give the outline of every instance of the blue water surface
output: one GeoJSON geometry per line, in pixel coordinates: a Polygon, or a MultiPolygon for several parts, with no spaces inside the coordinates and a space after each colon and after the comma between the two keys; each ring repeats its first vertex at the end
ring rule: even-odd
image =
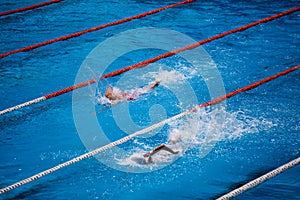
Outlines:
{"type": "MultiPolygon", "coordinates": [[[[79,162],[26,185],[5,193],[0,199],[170,199],[214,199],[283,164],[299,156],[300,152],[299,70],[257,88],[235,96],[226,101],[227,125],[223,132],[236,133],[231,137],[220,139],[206,156],[199,156],[200,145],[187,150],[179,159],[162,169],[147,173],[138,173],[124,172],[113,169],[92,158],[79,162]]],[[[244,1],[223,0],[199,1],[175,7],[156,14],[84,35],[67,41],[56,43],[30,51],[16,54],[0,59],[0,93],[1,99],[0,110],[19,104],[73,85],[78,71],[84,60],[93,49],[102,42],[124,31],[145,27],[154,27],[175,30],[198,41],[300,5],[298,0],[282,1],[266,1],[262,0],[244,1]]],[[[87,152],[73,119],[72,104],[72,92],[58,97],[0,116],[0,187],[2,188],[66,161],[87,152]]],[[[226,93],[232,91],[299,64],[300,60],[300,11],[203,45],[203,47],[211,57],[221,75],[226,93]]],[[[67,0],[30,11],[0,17],[1,24],[0,29],[1,34],[0,49],[2,53],[134,15],[170,4],[176,1],[117,0],[111,1],[98,1],[67,0]]],[[[300,199],[300,166],[296,166],[259,186],[240,195],[235,199],[300,199]]],[[[156,90],[129,104],[129,110],[135,123],[145,127],[152,124],[148,114],[151,106],[158,104],[164,108],[167,118],[180,113],[182,109],[173,94],[161,86],[156,90]]],[[[96,66],[110,72],[161,54],[166,51],[154,49],[145,49],[127,53],[109,66],[96,66]]],[[[115,123],[110,109],[99,112],[99,105],[95,105],[95,111],[91,111],[91,115],[96,115],[105,132],[111,134],[108,139],[115,140],[127,135],[115,123]]],[[[140,142],[151,147],[165,142],[170,126],[161,129],[162,135],[125,143],[121,147],[128,150],[136,148],[140,142]]],[[[195,92],[199,104],[209,101],[210,97],[204,81],[191,77],[187,79],[195,92]]],[[[38,3],[38,0],[0,1],[0,12],[38,3]]],[[[154,66],[153,71],[160,65],[184,72],[179,55],[158,61],[154,66]]],[[[108,80],[114,86],[124,75],[108,80]]],[[[93,101],[97,98],[91,93],[89,100],[93,101]]],[[[149,84],[153,80],[149,80],[139,87],[149,84]]],[[[209,116],[212,111],[209,109],[205,111],[209,116]]],[[[134,87],[135,77],[131,81],[134,87]]]]}

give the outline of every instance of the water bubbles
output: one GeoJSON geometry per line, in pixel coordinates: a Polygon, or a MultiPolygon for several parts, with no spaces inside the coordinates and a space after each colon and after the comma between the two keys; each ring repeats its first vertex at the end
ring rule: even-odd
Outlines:
{"type": "Polygon", "coordinates": [[[186,154],[193,154],[194,156],[203,157],[209,153],[218,141],[234,140],[248,134],[258,133],[261,130],[265,130],[275,125],[265,119],[257,119],[247,115],[243,111],[231,112],[225,111],[225,108],[211,109],[204,109],[202,108],[197,111],[182,119],[170,122],[166,137],[165,138],[165,144],[173,149],[179,150],[181,153],[174,155],[162,150],[153,156],[153,163],[147,164],[143,156],[142,155],[155,146],[150,147],[147,143],[151,143],[151,141],[143,140],[143,142],[136,139],[134,143],[140,147],[136,148],[132,148],[131,154],[124,158],[118,158],[116,159],[119,165],[130,166],[134,170],[137,168],[146,168],[154,169],[160,165],[172,162],[178,158],[186,156],[186,154]],[[220,116],[224,116],[224,120],[220,119],[220,116]]]}

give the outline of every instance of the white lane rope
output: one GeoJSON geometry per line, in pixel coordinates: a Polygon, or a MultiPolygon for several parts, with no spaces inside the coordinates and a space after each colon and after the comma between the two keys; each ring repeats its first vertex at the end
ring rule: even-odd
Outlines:
{"type": "Polygon", "coordinates": [[[252,188],[257,186],[257,185],[261,184],[269,179],[270,179],[285,171],[290,168],[295,166],[300,163],[300,157],[297,158],[273,170],[266,174],[259,177],[240,187],[216,199],[219,200],[227,200],[231,198],[235,197],[240,194],[252,188]]]}
{"type": "Polygon", "coordinates": [[[46,175],[54,172],[58,170],[88,158],[97,154],[113,147],[124,143],[137,136],[145,134],[162,126],[172,121],[176,120],[185,116],[192,112],[194,110],[189,110],[184,112],[164,120],[158,123],[152,125],[146,128],[127,136],[108,144],[98,148],[94,150],[77,157],[63,163],[51,168],[37,174],[25,179],[8,186],[4,188],[0,189],[0,194],[2,194],[9,191],[26,184],[38,179],[41,178],[46,175]]]}
{"type": "MultiPolygon", "coordinates": [[[[135,137],[139,135],[142,135],[151,131],[172,121],[176,120],[185,116],[192,112],[196,111],[198,107],[201,108],[214,105],[219,103],[240,93],[250,90],[279,77],[285,75],[294,71],[300,68],[300,65],[298,65],[293,67],[269,77],[234,91],[227,94],[218,98],[212,100],[203,104],[198,105],[191,109],[169,118],[162,121],[158,123],[136,132],[104,146],[98,148],[92,151],[82,155],[49,169],[32,176],[28,178],[1,189],[0,190],[0,195],[6,192],[33,181],[53,172],[72,164],[76,163],[80,161],[88,158],[106,150],[115,146],[122,144],[135,137]]],[[[31,101],[33,103],[43,101],[45,97],[41,97],[31,101]]],[[[300,158],[298,158],[297,165],[299,162],[300,158]]],[[[20,104],[21,107],[24,104],[20,104]]]]}
{"type": "Polygon", "coordinates": [[[38,103],[47,99],[45,98],[47,97],[43,96],[38,98],[37,98],[27,102],[11,107],[4,110],[0,111],[0,115],[2,115],[13,111],[21,108],[26,107],[30,105],[38,103]]]}

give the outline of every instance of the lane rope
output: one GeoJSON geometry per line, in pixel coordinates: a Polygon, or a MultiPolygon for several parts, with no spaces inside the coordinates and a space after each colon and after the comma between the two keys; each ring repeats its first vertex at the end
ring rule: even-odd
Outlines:
{"type": "MultiPolygon", "coordinates": [[[[125,72],[136,68],[140,68],[164,58],[169,57],[177,53],[187,50],[195,48],[199,46],[210,42],[224,37],[226,36],[234,33],[243,31],[247,29],[255,26],[259,24],[268,22],[292,13],[296,12],[300,10],[300,6],[289,10],[285,11],[269,17],[253,22],[247,25],[236,28],[231,30],[214,36],[200,41],[190,45],[181,48],[158,56],[147,60],[116,71],[103,75],[102,78],[106,78],[119,75],[125,72]]],[[[95,78],[69,87],[52,93],[46,95],[36,99],[43,99],[39,102],[55,97],[56,97],[61,95],[72,91],[96,82],[97,81],[95,78]]],[[[36,102],[33,100],[28,102],[11,107],[0,111],[0,115],[2,115],[13,111],[23,107],[28,106],[36,102]]]]}
{"type": "Polygon", "coordinates": [[[190,3],[196,1],[194,0],[186,0],[176,3],[172,4],[153,10],[139,14],[129,17],[119,20],[105,24],[95,27],[80,31],[70,34],[53,39],[25,47],[0,54],[0,58],[3,58],[13,54],[28,51],[57,42],[68,40],[68,39],[78,37],[84,34],[97,31],[108,27],[118,25],[135,19],[139,19],[149,15],[151,15],[162,11],[168,9],[184,4],[190,3]]]}
{"type": "Polygon", "coordinates": [[[202,108],[214,105],[219,103],[238,94],[255,88],[259,86],[277,78],[283,76],[296,70],[300,68],[300,65],[298,65],[278,73],[272,76],[266,78],[244,87],[236,90],[220,97],[205,103],[197,105],[193,108],[174,116],[152,125],[146,128],[136,132],[132,134],[110,143],[87,153],[81,155],[63,163],[51,168],[30,177],[15,183],[4,188],[0,189],[0,194],[2,194],[9,191],[38,179],[46,175],[73,164],[88,158],[97,154],[113,147],[124,143],[137,136],[145,134],[172,121],[179,119],[193,112],[197,111],[198,108],[202,108]]]}
{"type": "Polygon", "coordinates": [[[196,48],[202,45],[218,39],[222,38],[231,34],[244,31],[250,28],[258,25],[264,23],[271,21],[290,14],[296,12],[300,10],[300,6],[295,8],[294,8],[277,14],[257,21],[251,23],[222,33],[206,39],[197,42],[181,48],[174,50],[153,58],[133,65],[113,72],[105,75],[102,77],[106,78],[116,76],[121,74],[125,72],[136,68],[140,68],[145,66],[151,63],[155,62],[164,58],[170,57],[178,53],[196,48]]]}
{"type": "Polygon", "coordinates": [[[216,199],[219,200],[227,200],[237,196],[242,193],[243,193],[248,190],[259,185],[268,180],[276,176],[290,168],[291,168],[299,164],[300,162],[300,157],[299,157],[295,159],[263,175],[257,178],[238,188],[216,199]]]}
{"type": "Polygon", "coordinates": [[[16,9],[3,12],[0,13],[0,17],[3,16],[9,15],[25,11],[31,10],[45,6],[52,4],[61,2],[61,0],[52,0],[50,1],[49,1],[41,3],[36,4],[29,6],[16,9]]]}

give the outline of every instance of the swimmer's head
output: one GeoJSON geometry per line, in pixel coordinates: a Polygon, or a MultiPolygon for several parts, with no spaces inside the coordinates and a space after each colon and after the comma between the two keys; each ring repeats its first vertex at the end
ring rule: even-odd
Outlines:
{"type": "Polygon", "coordinates": [[[173,129],[170,134],[169,136],[169,140],[172,144],[176,144],[180,138],[181,138],[182,134],[178,129],[173,129]]]}
{"type": "Polygon", "coordinates": [[[109,98],[107,99],[112,99],[113,95],[113,87],[109,85],[106,90],[105,95],[105,97],[109,98]]]}

